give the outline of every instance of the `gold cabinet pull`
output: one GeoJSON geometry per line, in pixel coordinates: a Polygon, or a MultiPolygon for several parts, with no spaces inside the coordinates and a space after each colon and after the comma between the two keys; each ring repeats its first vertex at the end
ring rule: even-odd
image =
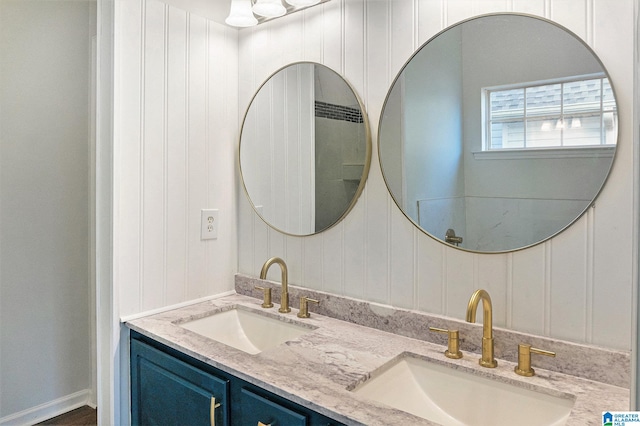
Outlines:
{"type": "Polygon", "coordinates": [[[210,411],[210,422],[211,426],[215,426],[215,412],[216,408],[220,407],[221,403],[216,403],[216,398],[212,396],[211,398],[210,411]]]}
{"type": "Polygon", "coordinates": [[[272,289],[269,287],[265,287],[255,286],[255,289],[263,292],[263,302],[261,306],[264,308],[270,308],[274,306],[272,302],[272,289]]]}
{"type": "Polygon", "coordinates": [[[429,330],[435,332],[444,333],[448,335],[448,348],[444,352],[445,356],[449,358],[455,359],[459,359],[463,357],[462,353],[459,349],[459,330],[450,330],[433,327],[429,327],[429,330]]]}
{"type": "Polygon", "coordinates": [[[531,366],[531,353],[554,357],[557,355],[553,352],[540,349],[534,348],[529,344],[519,344],[518,349],[518,363],[514,370],[517,374],[526,377],[530,377],[535,375],[535,371],[531,366]]]}

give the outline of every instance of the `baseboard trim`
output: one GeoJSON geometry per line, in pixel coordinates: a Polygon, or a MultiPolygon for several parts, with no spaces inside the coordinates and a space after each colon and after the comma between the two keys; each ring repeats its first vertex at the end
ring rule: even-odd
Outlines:
{"type": "Polygon", "coordinates": [[[91,398],[91,390],[87,389],[66,396],[31,408],[11,415],[0,418],[0,425],[5,426],[13,426],[32,425],[44,421],[85,405],[89,405],[91,398]]]}

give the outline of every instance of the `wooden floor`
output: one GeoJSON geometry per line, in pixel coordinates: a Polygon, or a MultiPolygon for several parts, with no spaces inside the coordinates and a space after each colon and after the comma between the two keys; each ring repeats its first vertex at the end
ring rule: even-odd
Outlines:
{"type": "Polygon", "coordinates": [[[87,406],[85,406],[48,420],[38,424],[41,425],[73,426],[97,426],[97,410],[87,406]]]}

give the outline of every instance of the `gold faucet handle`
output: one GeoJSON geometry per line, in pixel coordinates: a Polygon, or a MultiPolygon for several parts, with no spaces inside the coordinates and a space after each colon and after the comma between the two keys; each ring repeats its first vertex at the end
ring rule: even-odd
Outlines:
{"type": "Polygon", "coordinates": [[[531,354],[533,353],[548,356],[555,357],[557,353],[532,347],[530,344],[519,344],[518,349],[518,364],[513,370],[519,375],[527,377],[535,376],[535,372],[531,365],[531,354]]]}
{"type": "Polygon", "coordinates": [[[463,357],[462,353],[459,349],[459,330],[450,330],[433,327],[429,327],[429,330],[435,332],[444,333],[448,335],[448,348],[444,352],[445,356],[449,358],[455,359],[459,359],[463,357]]]}
{"type": "Polygon", "coordinates": [[[272,302],[272,289],[269,287],[264,287],[256,286],[254,289],[263,291],[263,302],[261,306],[264,308],[270,308],[274,306],[272,302]]]}
{"type": "Polygon", "coordinates": [[[303,296],[301,296],[300,299],[300,307],[299,311],[297,315],[300,318],[309,318],[310,314],[308,310],[308,304],[309,302],[318,304],[321,303],[317,300],[313,299],[303,296]]]}

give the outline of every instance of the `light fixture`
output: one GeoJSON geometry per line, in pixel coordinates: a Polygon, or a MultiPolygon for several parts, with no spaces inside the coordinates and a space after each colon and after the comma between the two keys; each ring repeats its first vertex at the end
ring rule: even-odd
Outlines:
{"type": "Polygon", "coordinates": [[[281,0],[256,0],[254,4],[252,9],[254,14],[268,18],[272,18],[279,17],[285,15],[287,11],[283,4],[281,0]]]}
{"type": "Polygon", "coordinates": [[[236,27],[248,27],[257,25],[258,21],[253,14],[251,6],[251,0],[232,0],[229,15],[225,20],[226,24],[236,27]]]}
{"type": "Polygon", "coordinates": [[[321,1],[319,0],[284,0],[290,5],[296,7],[307,7],[312,6],[319,3],[321,1]]]}
{"type": "Polygon", "coordinates": [[[545,121],[542,123],[541,130],[542,131],[550,131],[551,129],[551,123],[549,121],[545,121]]]}
{"type": "Polygon", "coordinates": [[[555,126],[557,130],[564,129],[565,127],[564,121],[562,119],[558,119],[555,126]]]}
{"type": "Polygon", "coordinates": [[[581,120],[578,118],[573,118],[571,122],[571,128],[581,128],[581,120]]]}
{"type": "MultiPolygon", "coordinates": [[[[328,2],[329,0],[286,0],[286,2],[282,0],[231,0],[231,5],[229,15],[225,20],[225,24],[236,27],[249,27],[261,24],[276,18],[296,12],[304,10],[312,6],[328,2]]],[[[223,1],[221,0],[209,0],[212,1],[223,1]]]]}

